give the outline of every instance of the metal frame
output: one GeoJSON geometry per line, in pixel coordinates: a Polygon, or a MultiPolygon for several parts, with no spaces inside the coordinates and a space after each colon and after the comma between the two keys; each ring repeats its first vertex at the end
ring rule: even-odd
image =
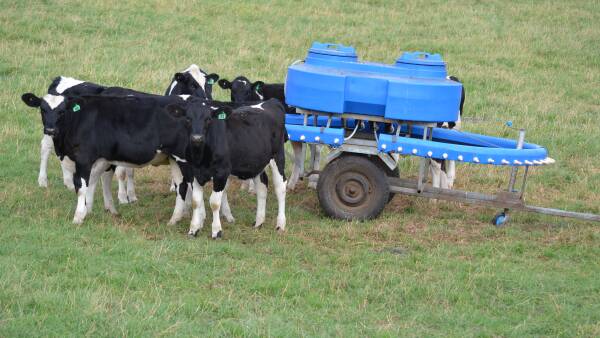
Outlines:
{"type": "MultiPolygon", "coordinates": [[[[433,199],[438,199],[465,203],[485,205],[504,209],[504,213],[508,213],[509,209],[556,216],[574,218],[583,220],[600,222],[600,215],[585,213],[574,212],[557,209],[526,205],[524,201],[524,193],[530,166],[525,166],[520,192],[514,189],[517,182],[518,167],[512,167],[507,191],[491,195],[481,193],[451,189],[435,188],[426,183],[428,176],[430,158],[420,158],[418,176],[416,180],[411,180],[393,177],[388,177],[390,192],[433,199]]],[[[325,166],[340,156],[344,153],[360,154],[377,156],[392,170],[398,166],[399,155],[380,152],[377,147],[377,142],[374,140],[351,138],[346,140],[341,146],[333,149],[326,158],[325,166]]],[[[353,114],[336,114],[300,109],[296,108],[298,112],[304,115],[304,125],[308,125],[308,115],[314,115],[314,125],[317,125],[317,115],[328,115],[327,127],[329,127],[333,116],[338,116],[342,118],[352,118],[356,120],[391,123],[404,122],[396,120],[391,120],[376,116],[353,114]]],[[[426,127],[423,134],[423,140],[432,139],[433,123],[418,123],[405,121],[409,126],[409,136],[411,125],[421,125],[426,127]]],[[[520,128],[517,145],[517,149],[522,148],[525,140],[525,131],[520,128]]],[[[319,174],[318,168],[307,175],[319,174]]],[[[314,158],[311,158],[310,167],[314,169],[314,158]]],[[[311,143],[306,141],[303,145],[303,155],[305,155],[306,143],[311,143]]],[[[399,137],[399,128],[396,132],[395,137],[399,137]]]]}

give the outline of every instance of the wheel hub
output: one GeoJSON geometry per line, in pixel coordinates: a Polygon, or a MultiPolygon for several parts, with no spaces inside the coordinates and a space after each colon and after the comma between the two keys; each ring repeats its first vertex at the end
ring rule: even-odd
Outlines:
{"type": "Polygon", "coordinates": [[[364,203],[367,199],[370,192],[369,185],[370,187],[369,181],[366,176],[353,172],[349,172],[341,175],[338,180],[336,186],[336,193],[339,200],[345,205],[351,207],[355,207],[364,203]]]}

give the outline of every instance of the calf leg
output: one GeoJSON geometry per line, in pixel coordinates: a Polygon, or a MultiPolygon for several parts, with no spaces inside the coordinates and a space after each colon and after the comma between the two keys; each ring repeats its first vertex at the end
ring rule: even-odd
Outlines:
{"type": "Polygon", "coordinates": [[[77,204],[73,221],[73,223],[78,224],[82,223],[87,213],[86,198],[91,169],[90,165],[80,163],[76,163],[76,169],[74,175],[74,185],[77,196],[77,204]]]}
{"type": "Polygon", "coordinates": [[[129,202],[127,194],[126,185],[126,178],[127,176],[126,172],[126,168],[121,166],[117,166],[115,172],[116,177],[117,175],[118,185],[118,199],[120,204],[128,204],[129,202]]]}
{"type": "Polygon", "coordinates": [[[221,215],[224,216],[227,221],[227,222],[231,223],[235,221],[235,220],[231,212],[230,205],[229,207],[227,196],[227,189],[229,184],[229,180],[228,179],[226,184],[225,185],[225,189],[224,187],[223,192],[220,212],[221,210],[221,215]]]}
{"type": "MultiPolygon", "coordinates": [[[[315,171],[320,169],[320,163],[322,147],[321,145],[312,145],[310,146],[311,152],[311,166],[310,164],[311,171],[315,171]]],[[[309,176],[308,188],[316,189],[319,175],[317,174],[313,174],[309,176]]]]}
{"type": "Polygon", "coordinates": [[[115,172],[115,168],[112,166],[103,173],[101,177],[103,194],[104,204],[104,209],[108,211],[114,215],[119,215],[114,205],[112,196],[111,187],[112,178],[115,172]]]}
{"type": "Polygon", "coordinates": [[[301,174],[304,170],[304,159],[302,155],[303,142],[295,142],[291,141],[291,143],[294,155],[294,161],[291,175],[288,184],[287,188],[291,190],[295,188],[301,174]]]}
{"type": "Polygon", "coordinates": [[[202,228],[206,217],[206,213],[203,198],[203,188],[195,178],[192,185],[192,196],[193,206],[192,218],[188,235],[195,236],[202,228]]]}
{"type": "MultiPolygon", "coordinates": [[[[430,163],[430,169],[432,177],[432,186],[435,188],[440,188],[441,186],[441,177],[443,173],[441,169],[442,166],[441,161],[433,159],[429,159],[430,163]]],[[[437,199],[431,199],[432,202],[435,203],[437,202],[437,199]]]]}
{"type": "Polygon", "coordinates": [[[452,189],[455,180],[456,172],[456,163],[454,160],[450,160],[446,162],[446,173],[447,181],[446,188],[448,189],[452,189]]]}
{"type": "Polygon", "coordinates": [[[254,227],[257,228],[261,226],[264,222],[265,218],[265,214],[267,194],[267,179],[266,175],[263,171],[262,173],[258,175],[254,178],[255,188],[256,188],[257,204],[256,218],[254,227]]]}
{"type": "Polygon", "coordinates": [[[184,182],[183,175],[179,166],[174,159],[169,159],[170,164],[172,179],[176,186],[176,193],[177,193],[175,206],[172,217],[168,223],[170,225],[174,225],[182,219],[185,206],[185,202],[184,199],[187,193],[187,183],[184,182]]]}
{"type": "Polygon", "coordinates": [[[88,184],[86,197],[86,201],[87,213],[92,212],[93,208],[95,189],[97,184],[100,177],[110,165],[104,160],[97,160],[92,166],[90,173],[88,184]]]}
{"type": "Polygon", "coordinates": [[[270,164],[272,172],[274,189],[275,191],[278,203],[278,210],[276,230],[280,231],[284,231],[286,223],[285,208],[286,186],[286,180],[284,170],[285,165],[283,161],[279,158],[284,156],[283,151],[281,156],[277,156],[276,160],[271,160],[270,164]]]}
{"type": "Polygon", "coordinates": [[[188,187],[184,202],[184,209],[183,211],[184,215],[188,215],[189,213],[193,208],[192,204],[193,200],[192,184],[188,184],[188,187]]]}
{"type": "Polygon", "coordinates": [[[53,141],[51,136],[44,134],[44,135],[41,141],[40,154],[40,166],[38,178],[38,185],[41,187],[48,187],[47,172],[47,164],[49,156],[53,148],[53,141]]]}
{"type": "Polygon", "coordinates": [[[137,201],[135,190],[134,173],[134,169],[132,168],[125,168],[125,170],[127,178],[127,198],[130,204],[137,201]]]}
{"type": "Polygon", "coordinates": [[[61,161],[61,167],[63,175],[63,180],[64,184],[69,190],[73,191],[75,190],[73,182],[73,174],[75,170],[75,164],[72,160],[65,156],[61,161]]]}

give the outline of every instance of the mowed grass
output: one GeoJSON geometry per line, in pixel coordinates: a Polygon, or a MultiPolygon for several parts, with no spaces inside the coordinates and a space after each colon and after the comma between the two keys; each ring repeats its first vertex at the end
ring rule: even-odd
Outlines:
{"type": "MultiPolygon", "coordinates": [[[[229,79],[240,74],[267,81],[283,82],[288,64],[303,57],[312,40],[353,44],[363,60],[392,63],[402,50],[423,50],[442,53],[450,72],[464,81],[467,92],[464,130],[515,138],[515,132],[502,126],[506,119],[527,130],[527,140],[547,147],[557,164],[532,170],[526,199],[532,204],[600,213],[600,23],[600,4],[595,1],[427,1],[331,1],[227,2],[215,1],[95,1],[0,1],[0,336],[286,336],[600,336],[600,232],[597,224],[530,214],[512,213],[510,226],[497,230],[488,223],[498,210],[397,196],[377,220],[362,223],[331,220],[322,215],[315,193],[303,185],[287,197],[288,231],[282,236],[274,232],[276,208],[274,195],[270,193],[265,226],[257,231],[251,229],[255,210],[255,197],[233,187],[230,199],[236,223],[224,225],[224,240],[209,240],[210,216],[197,240],[185,238],[189,218],[174,228],[166,225],[175,200],[168,190],[168,170],[163,167],[136,171],[139,203],[118,207],[121,217],[113,217],[101,211],[101,196],[97,193],[95,209],[82,226],[71,225],[76,199],[63,185],[57,160],[50,158],[48,190],[36,186],[42,126],[39,113],[21,103],[20,94],[31,90],[41,96],[54,76],[63,75],[162,94],[174,73],[193,63],[229,79]]],[[[491,167],[459,165],[457,188],[493,192],[506,188],[508,171],[491,167]]],[[[414,177],[416,161],[403,159],[402,176],[414,177]]],[[[215,87],[215,96],[224,100],[228,95],[215,87]]]]}

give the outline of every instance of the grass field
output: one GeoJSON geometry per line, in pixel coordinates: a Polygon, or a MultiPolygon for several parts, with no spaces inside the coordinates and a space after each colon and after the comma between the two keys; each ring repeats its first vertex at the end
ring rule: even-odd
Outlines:
{"type": "MultiPolygon", "coordinates": [[[[467,89],[464,130],[512,138],[515,132],[502,126],[506,119],[527,130],[527,141],[546,146],[557,164],[534,170],[528,188],[528,203],[600,214],[600,4],[596,1],[361,1],[196,2],[188,1],[0,1],[0,337],[61,336],[405,336],[600,336],[600,229],[596,224],[529,214],[514,214],[509,227],[495,230],[488,222],[497,210],[397,196],[379,219],[361,224],[330,220],[321,213],[315,192],[303,186],[288,196],[288,230],[281,236],[274,231],[276,208],[274,195],[270,192],[265,226],[259,231],[251,230],[256,199],[244,192],[231,192],[230,199],[236,224],[224,224],[225,238],[220,241],[209,240],[209,223],[195,241],[185,238],[189,218],[174,228],[167,225],[174,199],[169,192],[166,167],[137,170],[138,203],[119,207],[120,218],[103,213],[99,195],[93,212],[80,227],[71,224],[76,198],[62,186],[58,161],[50,159],[48,189],[38,188],[39,143],[42,133],[40,113],[23,105],[19,96],[28,90],[42,95],[53,77],[63,75],[163,94],[174,72],[196,62],[205,70],[230,78],[240,74],[267,81],[283,81],[288,64],[303,57],[312,40],[353,44],[362,59],[390,63],[404,50],[423,50],[442,53],[452,74],[459,76],[467,89]]],[[[507,169],[460,165],[457,188],[492,192],[506,187],[507,169]]],[[[407,158],[401,168],[403,176],[415,176],[415,161],[407,158]]],[[[224,92],[215,88],[217,98],[227,98],[224,92]]]]}

